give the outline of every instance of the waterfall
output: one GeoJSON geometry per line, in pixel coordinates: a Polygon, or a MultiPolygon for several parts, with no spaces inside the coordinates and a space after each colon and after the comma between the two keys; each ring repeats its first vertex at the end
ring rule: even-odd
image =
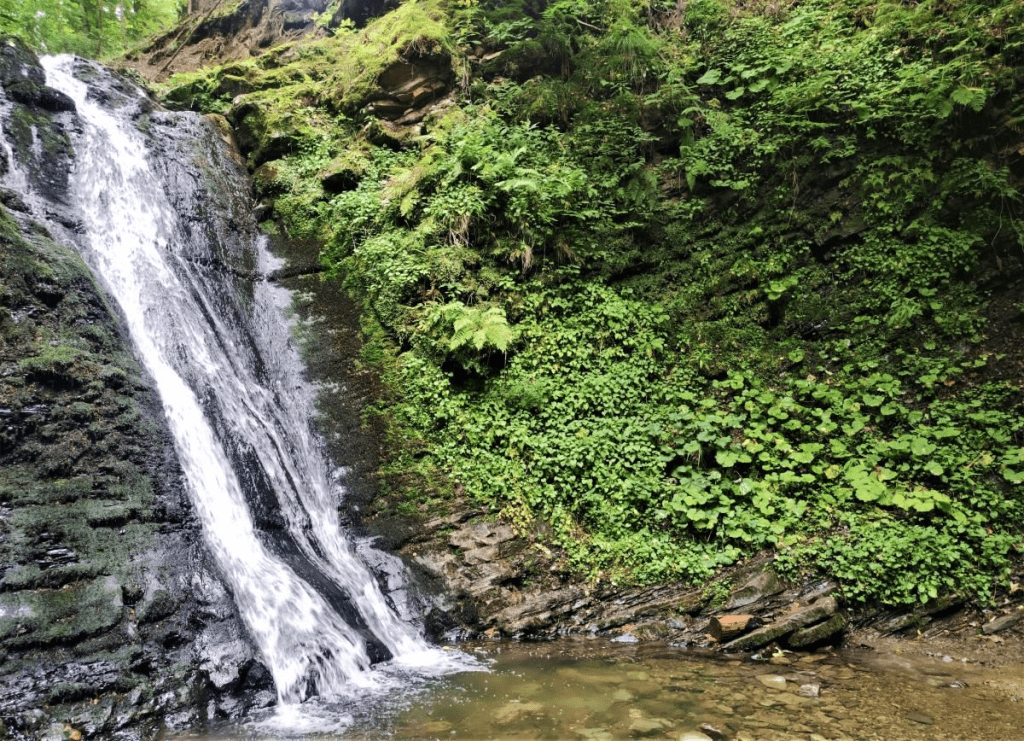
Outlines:
{"type": "MultiPolygon", "coordinates": [[[[281,703],[298,702],[312,695],[333,696],[373,682],[372,663],[390,657],[411,663],[434,664],[441,652],[428,647],[415,629],[397,618],[339,522],[337,489],[310,424],[314,399],[287,338],[268,351],[253,344],[233,314],[238,312],[208,284],[218,268],[196,254],[216,255],[217,245],[196,243],[211,238],[183,220],[170,195],[174,186],[153,167],[145,136],[135,124],[141,92],[132,105],[111,106],[109,91],[99,92],[87,82],[104,74],[98,65],[62,55],[43,59],[48,84],[70,96],[77,106],[77,123],[72,132],[76,163],[70,179],[71,203],[82,220],[77,240],[84,259],[122,310],[139,359],[157,385],[195,509],[211,552],[231,589],[245,625],[272,672],[281,703]],[[273,538],[254,524],[253,506],[258,501],[267,503],[268,518],[280,524],[273,538]]],[[[258,277],[271,258],[254,245],[257,264],[245,307],[256,320],[276,314],[274,288],[258,277]]],[[[174,114],[197,125],[206,125],[194,114],[174,114]]]]}

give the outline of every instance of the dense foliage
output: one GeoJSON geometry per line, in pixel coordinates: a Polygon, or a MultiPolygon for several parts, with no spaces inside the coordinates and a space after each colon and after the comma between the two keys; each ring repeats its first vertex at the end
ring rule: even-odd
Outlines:
{"type": "Polygon", "coordinates": [[[113,55],[127,48],[139,40],[173,23],[184,8],[184,0],[22,0],[0,0],[0,35],[16,35],[37,50],[48,53],[73,53],[94,58],[113,55]]]}
{"type": "Polygon", "coordinates": [[[174,82],[169,98],[231,113],[259,107],[262,139],[251,146],[258,186],[289,235],[322,239],[324,264],[367,303],[367,361],[382,372],[388,391],[378,410],[390,423],[394,446],[387,479],[414,503],[460,494],[488,504],[526,531],[563,547],[574,567],[595,577],[647,581],[681,577],[697,581],[759,550],[774,550],[783,570],[817,570],[838,577],[847,597],[900,605],[960,590],[984,598],[1005,581],[1024,548],[1024,427],[1020,376],[1008,375],[989,334],[986,291],[1019,271],[1024,242],[1024,5],[1014,0],[897,1],[799,0],[787,3],[699,0],[683,3],[570,0],[550,2],[410,2],[369,27],[174,82]],[[398,58],[448,60],[455,94],[418,128],[383,138],[364,105],[377,73],[398,58]],[[352,186],[326,193],[320,181],[340,171],[352,186]]]}

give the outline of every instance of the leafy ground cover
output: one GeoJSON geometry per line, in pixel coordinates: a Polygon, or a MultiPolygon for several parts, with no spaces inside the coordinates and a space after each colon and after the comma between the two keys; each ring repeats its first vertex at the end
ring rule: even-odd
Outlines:
{"type": "Polygon", "coordinates": [[[387,389],[376,410],[388,423],[393,444],[384,477],[414,509],[466,496],[489,505],[527,533],[562,549],[573,568],[593,578],[648,582],[679,578],[698,581],[758,551],[773,550],[784,572],[816,571],[837,577],[847,598],[903,605],[958,591],[985,600],[1005,585],[1024,548],[1024,434],[1021,382],[992,336],[1024,321],[1024,304],[998,328],[986,319],[992,293],[1013,284],[1024,254],[1024,6],[1014,0],[919,2],[696,0],[685,4],[584,0],[549,2],[413,1],[358,31],[342,26],[330,37],[173,80],[167,98],[211,111],[259,110],[250,156],[259,190],[289,235],[321,239],[326,269],[366,303],[366,363],[379,371],[387,389]],[[365,106],[382,69],[401,59],[443,61],[454,83],[450,101],[400,138],[380,140],[365,106]],[[345,171],[352,187],[324,190],[325,173],[345,171]]]}

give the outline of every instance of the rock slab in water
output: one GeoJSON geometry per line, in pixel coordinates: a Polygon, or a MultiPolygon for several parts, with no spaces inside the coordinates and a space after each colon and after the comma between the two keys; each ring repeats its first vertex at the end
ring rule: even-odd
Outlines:
{"type": "Polygon", "coordinates": [[[664,724],[657,720],[640,718],[634,720],[630,723],[629,730],[631,735],[643,737],[661,735],[664,728],[664,724]]]}
{"type": "Polygon", "coordinates": [[[800,685],[798,691],[798,695],[810,698],[816,698],[820,696],[820,685],[816,684],[809,684],[800,685]]]}
{"type": "Polygon", "coordinates": [[[810,606],[780,616],[770,624],[745,635],[725,645],[724,649],[738,651],[755,650],[787,636],[804,627],[815,624],[837,613],[838,609],[838,602],[834,596],[828,596],[818,600],[810,606]]]}
{"type": "Polygon", "coordinates": [[[930,725],[934,724],[934,719],[930,716],[916,711],[912,711],[904,716],[907,720],[924,725],[930,725]]]}
{"type": "Polygon", "coordinates": [[[759,675],[756,679],[762,685],[771,689],[780,690],[785,690],[787,686],[787,680],[783,677],[779,675],[759,675]]]}

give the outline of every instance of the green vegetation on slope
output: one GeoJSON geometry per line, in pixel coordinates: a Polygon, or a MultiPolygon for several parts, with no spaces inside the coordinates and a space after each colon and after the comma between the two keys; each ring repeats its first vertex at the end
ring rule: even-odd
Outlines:
{"type": "Polygon", "coordinates": [[[172,82],[169,99],[229,113],[239,125],[261,191],[289,235],[322,239],[324,264],[367,303],[367,360],[381,370],[388,392],[379,405],[394,438],[387,480],[413,501],[467,495],[564,548],[573,566],[592,577],[631,580],[700,579],[757,551],[775,550],[782,568],[832,574],[848,598],[905,604],[959,590],[986,599],[1008,576],[1024,547],[1024,428],[1020,379],[1004,372],[986,321],[987,286],[1010,280],[1024,251],[1024,6],[1014,0],[924,2],[805,0],[785,4],[696,0],[682,5],[601,0],[564,0],[549,3],[409,2],[368,27],[172,82]],[[454,92],[419,124],[386,128],[366,107],[381,72],[399,60],[445,67],[454,92]],[[326,191],[321,183],[340,173],[347,185],[326,191]]]}

